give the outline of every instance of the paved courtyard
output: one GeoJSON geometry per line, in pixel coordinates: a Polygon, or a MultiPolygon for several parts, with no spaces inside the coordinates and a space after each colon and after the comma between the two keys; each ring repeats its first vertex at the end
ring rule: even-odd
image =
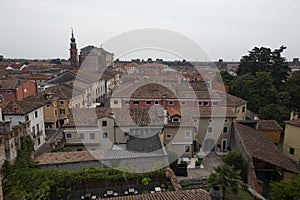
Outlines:
{"type": "Polygon", "coordinates": [[[181,181],[194,179],[198,179],[206,177],[208,177],[214,170],[213,168],[223,163],[222,160],[221,156],[218,156],[215,152],[211,152],[206,156],[205,156],[202,163],[203,167],[204,168],[195,168],[195,160],[196,162],[197,158],[192,158],[190,161],[190,163],[187,170],[188,172],[188,176],[186,177],[181,176],[177,176],[178,180],[181,181]]]}

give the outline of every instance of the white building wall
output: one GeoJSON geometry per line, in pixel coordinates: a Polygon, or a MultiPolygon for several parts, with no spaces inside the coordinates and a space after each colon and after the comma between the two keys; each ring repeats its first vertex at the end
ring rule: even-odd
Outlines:
{"type": "MultiPolygon", "coordinates": [[[[41,145],[45,143],[45,137],[46,137],[45,133],[44,122],[43,111],[43,107],[41,107],[27,114],[28,118],[28,119],[30,122],[30,130],[32,134],[33,132],[33,127],[35,127],[35,135],[37,135],[37,124],[39,124],[39,126],[40,136],[35,137],[35,139],[33,136],[33,139],[35,143],[35,149],[38,149],[41,145]],[[37,117],[35,117],[35,112],[37,112],[37,117]]],[[[25,116],[27,115],[4,115],[4,120],[7,121],[12,121],[12,126],[16,126],[18,125],[20,121],[25,122],[25,116]]]]}

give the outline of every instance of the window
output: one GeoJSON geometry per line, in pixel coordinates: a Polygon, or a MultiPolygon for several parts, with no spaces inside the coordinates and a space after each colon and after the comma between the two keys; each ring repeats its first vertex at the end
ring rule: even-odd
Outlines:
{"type": "Polygon", "coordinates": [[[12,94],[12,91],[10,90],[6,90],[6,94],[12,94]]]}
{"type": "Polygon", "coordinates": [[[124,101],[125,105],[129,105],[130,103],[130,101],[126,100],[125,99],[125,103],[124,101]]]}
{"type": "Polygon", "coordinates": [[[155,106],[156,105],[159,105],[159,101],[154,101],[155,106]]]}
{"type": "Polygon", "coordinates": [[[60,109],[60,114],[65,114],[65,109],[60,109]]]}
{"type": "Polygon", "coordinates": [[[166,138],[168,139],[172,139],[172,134],[166,134],[166,138]]]}
{"type": "Polygon", "coordinates": [[[51,105],[52,104],[46,104],[46,106],[48,109],[51,105]]]}
{"type": "Polygon", "coordinates": [[[151,101],[146,101],[146,105],[150,105],[151,103],[151,101]]]}
{"type": "Polygon", "coordinates": [[[38,112],[36,110],[34,116],[35,114],[35,118],[39,117],[38,116],[38,112]]]}
{"type": "Polygon", "coordinates": [[[289,152],[291,155],[294,155],[295,151],[295,149],[290,147],[289,152]]]}
{"type": "Polygon", "coordinates": [[[118,100],[114,100],[114,103],[115,105],[118,104],[118,100]]]}
{"type": "Polygon", "coordinates": [[[198,101],[198,106],[202,106],[203,102],[202,104],[202,101],[198,101]]]}
{"type": "Polygon", "coordinates": [[[191,139],[191,132],[185,132],[185,139],[191,139]]]}
{"type": "Polygon", "coordinates": [[[29,121],[29,116],[27,114],[25,117],[25,121],[29,121]]]}
{"type": "Polygon", "coordinates": [[[107,132],[103,132],[103,138],[107,138],[108,136],[107,132]]]}
{"type": "Polygon", "coordinates": [[[25,93],[29,90],[26,89],[24,89],[24,93],[25,93]]]}
{"type": "Polygon", "coordinates": [[[217,106],[219,104],[217,102],[213,102],[213,106],[217,106]]]}
{"type": "Polygon", "coordinates": [[[107,121],[102,121],[102,126],[106,127],[107,125],[107,121]]]}
{"type": "Polygon", "coordinates": [[[71,138],[73,136],[69,133],[67,133],[66,136],[66,138],[71,138]]]}
{"type": "Polygon", "coordinates": [[[60,101],[60,104],[63,105],[64,103],[64,101],[60,101]]]}
{"type": "Polygon", "coordinates": [[[82,149],[77,149],[77,151],[82,151],[82,149]]]}
{"type": "Polygon", "coordinates": [[[223,133],[228,133],[228,127],[223,127],[223,133]]]}
{"type": "Polygon", "coordinates": [[[177,123],[180,122],[180,118],[178,117],[173,117],[172,120],[173,123],[177,123]]]}
{"type": "Polygon", "coordinates": [[[212,121],[212,119],[209,119],[208,122],[211,123],[212,121]]]}
{"type": "Polygon", "coordinates": [[[134,101],[134,105],[139,105],[139,101],[134,101]]]}
{"type": "Polygon", "coordinates": [[[55,115],[57,115],[57,110],[55,110],[55,115]]]}
{"type": "Polygon", "coordinates": [[[33,125],[32,130],[34,136],[35,134],[35,127],[33,125]]]}
{"type": "Polygon", "coordinates": [[[36,130],[38,135],[39,133],[40,130],[39,129],[39,124],[36,124],[36,130]]]}
{"type": "Polygon", "coordinates": [[[185,152],[188,153],[190,152],[190,146],[189,145],[185,145],[185,152]]]}
{"type": "Polygon", "coordinates": [[[79,139],[84,139],[84,133],[79,133],[79,139]]]}
{"type": "Polygon", "coordinates": [[[90,139],[95,139],[95,133],[90,133],[90,139]]]}
{"type": "Polygon", "coordinates": [[[186,101],[181,101],[181,105],[186,105],[186,101]]]}
{"type": "Polygon", "coordinates": [[[225,122],[228,122],[227,118],[226,120],[225,118],[225,122]]]}
{"type": "Polygon", "coordinates": [[[174,101],[170,100],[169,103],[169,105],[173,105],[174,103],[174,101]]]}
{"type": "Polygon", "coordinates": [[[203,102],[204,106],[208,106],[209,104],[209,102],[207,101],[205,101],[203,102]]]}
{"type": "Polygon", "coordinates": [[[245,112],[245,106],[242,107],[242,112],[245,112]]]}
{"type": "Polygon", "coordinates": [[[213,131],[213,129],[210,125],[207,130],[209,132],[207,133],[212,133],[213,131]]]}

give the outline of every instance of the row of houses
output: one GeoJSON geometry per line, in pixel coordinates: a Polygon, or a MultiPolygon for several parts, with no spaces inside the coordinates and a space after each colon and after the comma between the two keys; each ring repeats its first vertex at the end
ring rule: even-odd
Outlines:
{"type": "Polygon", "coordinates": [[[108,99],[112,92],[115,83],[120,75],[112,70],[107,70],[107,72],[102,76],[88,72],[76,71],[65,72],[45,82],[44,81],[43,90],[39,92],[37,90],[37,84],[31,81],[20,79],[4,80],[0,81],[0,91],[2,95],[1,108],[1,118],[2,126],[1,137],[6,138],[4,143],[6,147],[7,156],[2,155],[4,159],[13,161],[16,157],[16,152],[18,148],[18,145],[8,145],[11,141],[12,137],[8,137],[6,133],[11,133],[13,136],[13,130],[25,123],[27,126],[21,135],[31,135],[35,145],[35,150],[39,149],[45,142],[46,136],[46,130],[61,128],[69,113],[69,110],[73,108],[79,108],[100,105],[95,102],[102,102],[108,99]]]}

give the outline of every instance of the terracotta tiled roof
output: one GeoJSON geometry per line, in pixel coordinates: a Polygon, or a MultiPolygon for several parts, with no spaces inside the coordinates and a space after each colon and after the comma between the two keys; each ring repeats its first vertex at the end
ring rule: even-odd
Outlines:
{"type": "Polygon", "coordinates": [[[20,86],[24,81],[25,83],[25,80],[17,79],[8,79],[6,80],[0,80],[0,89],[15,89],[20,86]]]}
{"type": "Polygon", "coordinates": [[[222,92],[219,91],[217,92],[219,96],[223,99],[226,99],[226,103],[228,107],[234,107],[241,106],[247,104],[247,101],[238,97],[222,92]]]}
{"type": "Polygon", "coordinates": [[[113,114],[117,125],[120,126],[162,126],[163,124],[163,108],[159,107],[161,108],[128,108],[122,108],[112,109],[113,114]]]}
{"type": "Polygon", "coordinates": [[[181,114],[179,110],[171,107],[172,108],[168,107],[170,108],[167,108],[168,115],[172,117],[176,115],[181,116],[181,114]]]}
{"type": "Polygon", "coordinates": [[[91,154],[87,151],[83,151],[65,152],[61,152],[45,153],[35,158],[35,161],[37,161],[39,165],[49,165],[53,164],[70,163],[74,163],[87,161],[91,161],[98,160],[98,155],[100,159],[101,158],[102,158],[104,154],[104,152],[100,150],[97,150],[97,158],[95,158],[95,156],[91,154]]]}
{"type": "Polygon", "coordinates": [[[35,102],[23,100],[9,100],[3,102],[1,108],[2,106],[2,113],[8,115],[24,115],[37,109],[43,106],[44,104],[44,102],[38,101],[33,101],[35,102]]]}
{"type": "Polygon", "coordinates": [[[153,84],[146,84],[142,86],[136,90],[134,92],[131,96],[133,98],[157,98],[161,99],[164,94],[165,96],[165,98],[176,98],[176,96],[171,90],[164,86],[159,84],[151,83],[153,84]]]}
{"type": "Polygon", "coordinates": [[[193,190],[182,190],[167,192],[162,192],[147,194],[141,194],[137,195],[125,196],[115,197],[107,198],[107,200],[211,200],[211,198],[208,192],[202,189],[195,189],[193,190]]]}
{"type": "Polygon", "coordinates": [[[300,118],[296,120],[289,120],[285,122],[288,124],[289,124],[300,127],[300,118]]]}
{"type": "Polygon", "coordinates": [[[249,155],[259,160],[263,161],[290,172],[299,173],[299,172],[295,166],[280,150],[269,138],[259,130],[250,127],[236,122],[234,122],[234,127],[236,132],[242,141],[249,155]]]}
{"type": "Polygon", "coordinates": [[[279,130],[281,131],[282,129],[280,125],[274,120],[262,120],[258,122],[258,129],[264,131],[268,131],[279,130]]]}
{"type": "Polygon", "coordinates": [[[78,126],[97,126],[97,119],[101,118],[102,117],[111,117],[111,112],[109,107],[104,107],[100,108],[96,107],[98,108],[74,108],[69,111],[69,116],[68,114],[67,118],[69,122],[66,124],[64,124],[64,127],[74,127],[75,125],[78,126]]]}

